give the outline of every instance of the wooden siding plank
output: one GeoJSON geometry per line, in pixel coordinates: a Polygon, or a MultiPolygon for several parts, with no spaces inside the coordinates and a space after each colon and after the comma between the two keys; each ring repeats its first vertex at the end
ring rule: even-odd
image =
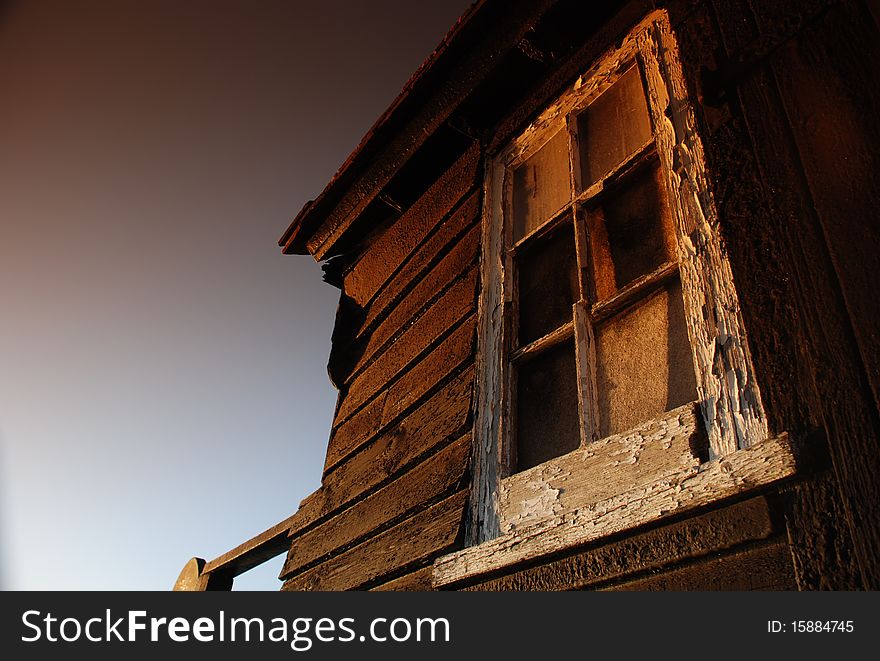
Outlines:
{"type": "Polygon", "coordinates": [[[475,185],[480,157],[479,143],[474,143],[431,187],[418,201],[376,239],[371,244],[369,248],[345,278],[344,291],[359,305],[365,305],[417,247],[445,218],[454,207],[475,185]]]}
{"type": "Polygon", "coordinates": [[[745,550],[652,576],[605,588],[610,591],[698,591],[795,590],[796,586],[787,544],[783,541],[777,541],[745,550]]]}
{"type": "Polygon", "coordinates": [[[472,358],[474,319],[467,319],[433,351],[415,365],[387,390],[380,393],[378,398],[356,413],[333,433],[325,464],[325,474],[337,466],[343,459],[365,443],[377,432],[394,421],[398,415],[416,403],[464,363],[472,358]]]}
{"type": "Polygon", "coordinates": [[[397,424],[383,432],[360,451],[324,477],[322,490],[325,494],[319,499],[314,499],[304,504],[303,518],[313,520],[334,510],[364,493],[437,446],[468,431],[473,389],[473,368],[466,368],[433,396],[397,424]]]}
{"type": "Polygon", "coordinates": [[[382,423],[382,412],[384,408],[384,401],[387,396],[387,390],[371,400],[351,417],[334,430],[332,430],[325,459],[324,474],[328,473],[343,459],[372,438],[380,430],[382,423]]]}
{"type": "Polygon", "coordinates": [[[383,424],[387,424],[419,399],[423,394],[457,368],[462,362],[473,360],[475,320],[472,316],[466,320],[433,352],[411,369],[389,389],[387,397],[385,398],[382,418],[383,424]]]}
{"type": "Polygon", "coordinates": [[[537,591],[551,591],[585,587],[632,575],[638,572],[658,570],[665,566],[700,557],[746,543],[765,539],[775,533],[767,500],[763,496],[752,499],[667,525],[570,556],[463,588],[475,591],[522,590],[537,591]]]}
{"type": "Polygon", "coordinates": [[[786,504],[785,518],[794,571],[799,590],[862,590],[862,582],[854,551],[852,538],[845,523],[846,514],[834,474],[830,470],[823,475],[816,475],[810,481],[792,484],[784,490],[783,497],[786,504]]]}
{"type": "Polygon", "coordinates": [[[448,219],[441,223],[437,229],[404,263],[399,271],[379,291],[366,308],[363,324],[357,335],[368,332],[391,306],[403,300],[406,291],[429,271],[439,255],[468,227],[479,219],[481,199],[480,191],[474,191],[465,199],[448,219]]]}
{"type": "Polygon", "coordinates": [[[286,581],[282,589],[287,591],[300,590],[346,590],[366,587],[394,571],[419,562],[448,550],[457,544],[461,537],[462,522],[467,493],[459,492],[408,519],[379,535],[313,568],[286,581]]]}
{"type": "Polygon", "coordinates": [[[479,227],[473,227],[441,261],[405,295],[397,305],[392,308],[387,317],[372,331],[367,334],[363,352],[355,364],[349,381],[355,379],[359,372],[367,367],[381,351],[387,343],[417,321],[422,313],[426,313],[433,299],[460,276],[476,259],[479,240],[479,227]]]}
{"type": "Polygon", "coordinates": [[[432,567],[429,565],[372,588],[371,591],[428,591],[432,590],[431,582],[432,572],[432,567]]]}
{"type": "Polygon", "coordinates": [[[375,530],[433,500],[461,484],[465,476],[470,449],[470,437],[463,437],[405,473],[399,478],[324,523],[293,539],[282,574],[289,576],[317,560],[340,550],[365,537],[375,530]]]}
{"type": "Polygon", "coordinates": [[[375,357],[368,367],[351,383],[336,412],[336,421],[343,421],[371,398],[380,392],[386,384],[406,370],[411,363],[442,335],[474,310],[476,301],[477,270],[473,268],[459,280],[387,349],[375,357]]]}

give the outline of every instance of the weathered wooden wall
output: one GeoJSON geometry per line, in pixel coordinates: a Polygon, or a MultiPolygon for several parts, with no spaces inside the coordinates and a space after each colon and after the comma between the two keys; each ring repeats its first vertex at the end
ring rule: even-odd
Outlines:
{"type": "Polygon", "coordinates": [[[877,25],[861,2],[811,0],[760,2],[715,0],[698,4],[680,21],[679,38],[702,116],[709,170],[715,174],[715,196],[751,343],[756,371],[772,431],[789,431],[815,472],[785,491],[785,512],[793,561],[800,588],[877,588],[880,584],[880,470],[876,341],[880,312],[870,285],[880,263],[878,163],[880,54],[877,25]]]}
{"type": "Polygon", "coordinates": [[[621,3],[591,23],[586,2],[534,3],[530,20],[521,2],[514,17],[531,21],[527,46],[486,64],[496,69],[456,107],[457,117],[477,139],[396,221],[370,235],[341,277],[346,314],[340,314],[334,375],[341,392],[327,454],[323,487],[303,503],[291,533],[291,549],[282,574],[285,589],[429,589],[433,558],[461,547],[472,417],[482,165],[656,3],[669,9],[705,150],[723,243],[727,247],[771,433],[788,432],[801,459],[797,481],[743,501],[721,503],[687,518],[670,521],[455,586],[466,589],[877,589],[880,585],[880,310],[874,290],[880,268],[880,36],[875,3],[852,0],[680,0],[621,3]]]}
{"type": "Polygon", "coordinates": [[[430,573],[421,571],[436,557],[460,545],[467,486],[472,401],[479,237],[481,152],[475,143],[392,224],[373,240],[364,254],[343,273],[342,288],[348,311],[339,316],[334,353],[338,355],[340,394],[328,448],[322,486],[301,508],[301,528],[295,532],[282,576],[285,590],[382,589],[386,584],[411,589],[430,586],[430,573]]]}

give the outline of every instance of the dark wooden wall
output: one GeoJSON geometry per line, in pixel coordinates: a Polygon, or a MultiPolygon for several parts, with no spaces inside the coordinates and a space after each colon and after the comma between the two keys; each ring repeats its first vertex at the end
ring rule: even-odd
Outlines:
{"type": "MultiPolygon", "coordinates": [[[[554,557],[464,586],[468,589],[877,589],[880,585],[880,312],[875,291],[880,271],[880,183],[880,38],[875,3],[844,0],[673,0],[668,3],[704,145],[723,241],[727,246],[771,432],[789,432],[802,461],[800,478],[784,487],[554,557]]],[[[303,503],[283,575],[285,589],[421,589],[430,587],[430,564],[436,556],[460,547],[468,479],[473,387],[483,148],[490,157],[655,3],[635,1],[584,34],[581,46],[566,45],[564,58],[543,62],[540,76],[532,66],[514,94],[494,77],[462,104],[479,139],[399,219],[372,235],[344,274],[334,373],[341,392],[329,445],[322,488],[303,503]],[[502,110],[489,105],[495,95],[510,105],[502,110]]],[[[563,0],[551,9],[559,24],[585,11],[581,3],[563,0]]],[[[534,36],[550,53],[552,25],[541,31],[537,3],[534,36]]]]}
{"type": "Polygon", "coordinates": [[[761,2],[715,0],[682,10],[678,30],[682,55],[698,98],[709,169],[715,175],[714,192],[749,335],[757,375],[772,431],[790,431],[812,473],[785,491],[783,505],[793,563],[801,589],[880,587],[880,468],[878,412],[878,305],[873,291],[880,262],[878,151],[880,144],[880,54],[877,25],[864,3],[811,0],[761,2]]]}
{"type": "Polygon", "coordinates": [[[390,587],[412,589],[429,587],[432,558],[460,546],[467,487],[473,385],[482,174],[479,144],[474,144],[395,222],[377,236],[357,262],[348,268],[342,283],[346,310],[337,320],[336,358],[340,393],[326,459],[322,488],[303,506],[303,529],[295,534],[282,575],[287,590],[383,589],[390,587]]]}

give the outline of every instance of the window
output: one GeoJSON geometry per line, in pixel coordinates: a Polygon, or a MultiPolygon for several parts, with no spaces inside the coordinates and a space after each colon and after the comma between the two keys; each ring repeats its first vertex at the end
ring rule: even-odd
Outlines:
{"type": "Polygon", "coordinates": [[[468,548],[436,562],[435,584],[446,585],[476,573],[588,541],[794,474],[794,460],[784,435],[770,440],[751,363],[730,269],[718,235],[717,219],[706,181],[701,147],[667,15],[656,10],[582,76],[487,165],[478,350],[478,388],[474,434],[475,448],[468,548]]]}
{"type": "Polygon", "coordinates": [[[605,83],[548,128],[549,138],[529,139],[502,158],[504,183],[503,220],[504,268],[510,275],[509,304],[503,307],[507,326],[513,330],[505,347],[511,422],[509,449],[511,473],[525,470],[588,443],[623,431],[696,399],[696,382],[682,303],[675,230],[643,81],[643,65],[637,56],[607,72],[605,83]]]}

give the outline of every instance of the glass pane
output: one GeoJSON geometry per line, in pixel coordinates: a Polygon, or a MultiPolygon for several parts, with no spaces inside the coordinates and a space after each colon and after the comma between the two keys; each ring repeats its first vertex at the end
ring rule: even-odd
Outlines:
{"type": "Polygon", "coordinates": [[[547,237],[539,239],[522,248],[516,258],[519,293],[519,347],[527,344],[549,333],[572,319],[572,305],[578,298],[577,264],[573,226],[567,223],[547,237]]]}
{"type": "Polygon", "coordinates": [[[672,220],[665,197],[665,190],[659,165],[655,164],[638,173],[612,194],[591,217],[590,229],[594,274],[598,299],[604,300],[635,279],[651,272],[664,263],[677,260],[672,220]]]}
{"type": "Polygon", "coordinates": [[[518,371],[517,390],[517,470],[524,470],[576,449],[580,443],[576,362],[573,341],[567,341],[544,352],[520,366],[518,371]]]}
{"type": "Polygon", "coordinates": [[[581,164],[582,186],[584,190],[597,181],[650,139],[652,134],[649,116],[638,67],[634,65],[610,87],[591,103],[578,117],[578,133],[581,152],[581,164]]]}
{"type": "Polygon", "coordinates": [[[693,362],[685,324],[680,284],[676,282],[615,317],[596,329],[597,359],[597,384],[599,403],[600,437],[629,430],[641,422],[654,418],[659,414],[696,399],[696,388],[693,362]]]}
{"type": "Polygon", "coordinates": [[[514,220],[513,233],[515,242],[542,224],[570,200],[570,174],[568,140],[568,133],[564,130],[559,132],[539,150],[513,171],[513,214],[514,220]]]}

